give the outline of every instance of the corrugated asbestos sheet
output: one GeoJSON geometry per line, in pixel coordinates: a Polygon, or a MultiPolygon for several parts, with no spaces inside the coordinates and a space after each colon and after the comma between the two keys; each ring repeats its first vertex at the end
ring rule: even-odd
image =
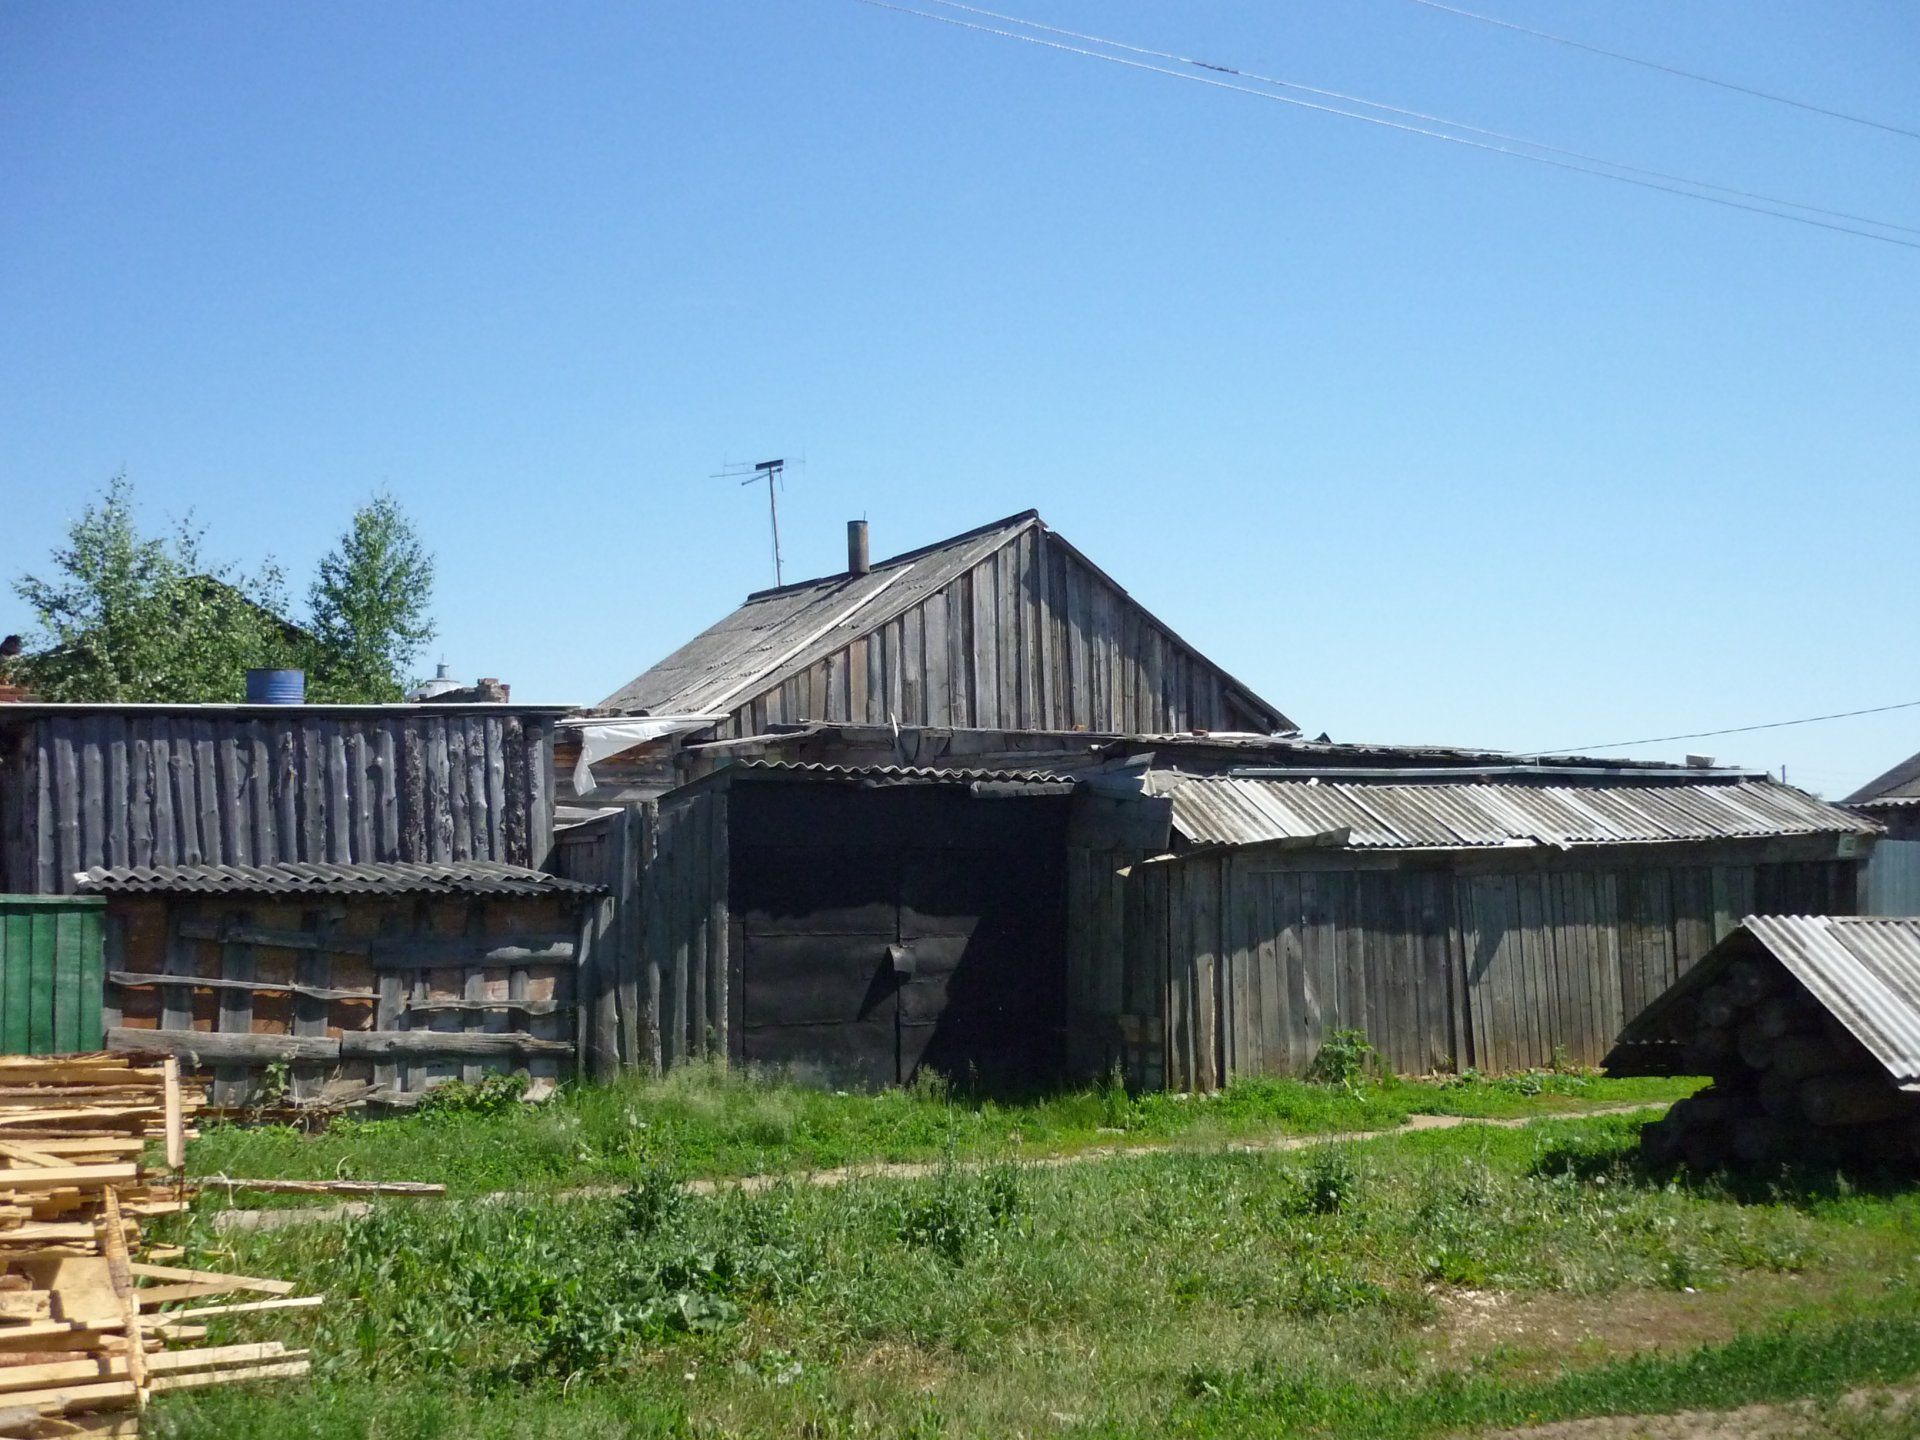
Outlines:
{"type": "Polygon", "coordinates": [[[813,776],[826,779],[932,784],[969,784],[979,782],[1000,782],[1073,785],[1077,781],[1071,776],[1036,770],[955,769],[908,766],[852,766],[810,762],[792,762],[753,760],[737,762],[725,769],[813,776]]]}
{"type": "Polygon", "coordinates": [[[1766,947],[1873,1054],[1902,1088],[1920,1090],[1920,918],[1818,917],[1748,917],[1743,927],[1766,947]]]}
{"type": "Polygon", "coordinates": [[[291,862],[267,865],[187,865],[154,867],[92,868],[77,876],[83,893],[180,893],[306,896],[431,894],[440,895],[529,896],[600,893],[601,887],[514,865],[486,862],[449,864],[401,863],[328,864],[291,862]]]}
{"type": "Polygon", "coordinates": [[[1543,845],[1556,847],[1831,833],[1877,834],[1878,826],[1783,784],[1750,780],[1733,783],[1570,787],[1488,783],[1357,784],[1227,777],[1160,776],[1150,777],[1150,788],[1172,795],[1175,832],[1199,844],[1248,844],[1348,830],[1350,848],[1444,848],[1543,845]]]}
{"type": "Polygon", "coordinates": [[[1842,802],[1852,806],[1897,806],[1920,805],[1920,754],[1915,754],[1854,792],[1842,802]]]}
{"type": "Polygon", "coordinates": [[[601,708],[661,715],[724,712],[789,673],[819,659],[952,581],[1020,530],[1039,524],[1037,513],[1029,511],[926,549],[876,563],[864,577],[842,574],[752,595],[741,607],[603,701],[601,708]]]}
{"type": "Polygon", "coordinates": [[[1879,1061],[1897,1085],[1920,1092],[1920,917],[1812,916],[1750,916],[1623,1030],[1611,1064],[1639,1047],[1662,1043],[1665,1019],[1674,1007],[1716,981],[1724,967],[1755,941],[1784,966],[1879,1061]]]}

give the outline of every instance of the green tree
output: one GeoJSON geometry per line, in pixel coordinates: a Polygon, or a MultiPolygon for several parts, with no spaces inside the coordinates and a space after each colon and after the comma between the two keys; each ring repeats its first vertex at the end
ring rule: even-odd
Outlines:
{"type": "Polygon", "coordinates": [[[284,619],[283,576],[271,559],[250,576],[208,561],[203,552],[203,533],[187,516],[169,536],[143,536],[136,523],[132,485],[120,474],[69,528],[67,544],[53,554],[50,578],[24,574],[15,584],[16,593],[33,609],[41,631],[15,664],[14,673],[29,690],[46,700],[110,702],[236,702],[243,699],[246,668],[294,664],[301,633],[284,619]]]}
{"type": "Polygon", "coordinates": [[[401,700],[413,660],[436,633],[428,613],[435,566],[402,509],[390,495],[381,494],[359,509],[332,551],[322,559],[308,596],[311,615],[310,698],[333,703],[387,702],[401,700]]]}

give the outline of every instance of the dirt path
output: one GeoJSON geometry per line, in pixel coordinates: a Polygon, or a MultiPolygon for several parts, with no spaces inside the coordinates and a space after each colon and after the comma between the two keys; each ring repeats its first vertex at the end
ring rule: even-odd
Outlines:
{"type": "MultiPolygon", "coordinates": [[[[1666,1110],[1666,1102],[1601,1106],[1521,1117],[1493,1118],[1417,1114],[1393,1129],[1276,1136],[1203,1147],[1186,1147],[1173,1140],[1148,1144],[1099,1146],[1077,1151],[1019,1160],[1022,1167],[1051,1169],[1110,1160],[1166,1154],[1270,1153],[1371,1141],[1424,1131],[1453,1129],[1465,1126],[1516,1129],[1550,1121],[1666,1110]]],[[[790,1181],[829,1188],[865,1179],[920,1179],[941,1171],[941,1162],[872,1162],[830,1169],[690,1180],[681,1187],[691,1195],[711,1195],[732,1190],[756,1192],[790,1181]]],[[[371,1212],[371,1202],[351,1202],[330,1206],[263,1210],[231,1209],[216,1213],[213,1222],[216,1231],[268,1230],[354,1218],[371,1212]]],[[[610,1184],[572,1188],[542,1196],[508,1190],[479,1197],[488,1204],[534,1199],[566,1201],[613,1197],[625,1192],[627,1186],[610,1184]]],[[[958,1162],[958,1169],[977,1170],[997,1161],[972,1160],[958,1162]]]]}
{"type": "MultiPolygon", "coordinates": [[[[1800,1401],[1776,1405],[1754,1405],[1727,1411],[1688,1411],[1656,1416],[1615,1416],[1566,1421],[1485,1436],[1481,1440],[1795,1440],[1799,1437],[1848,1435],[1858,1426],[1875,1422],[1891,1427],[1920,1422],[1920,1392],[1910,1388],[1853,1391],[1833,1401],[1800,1401]]],[[[1887,1433],[1902,1433],[1890,1427],[1887,1433]]]]}

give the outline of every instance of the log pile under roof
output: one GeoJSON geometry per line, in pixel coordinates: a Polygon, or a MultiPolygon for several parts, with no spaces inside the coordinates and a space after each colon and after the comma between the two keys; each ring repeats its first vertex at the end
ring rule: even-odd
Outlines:
{"type": "Polygon", "coordinates": [[[139,1413],[152,1395],[192,1387],[305,1374],[307,1353],[274,1341],[204,1346],[207,1318],[320,1304],[319,1297],[296,1297],[291,1282],[193,1270],[157,1262],[177,1258],[176,1249],[149,1244],[142,1222],[188,1208],[183,1149],[203,1097],[199,1086],[183,1086],[173,1058],[94,1054],[50,1057],[0,1057],[0,1436],[136,1435],[139,1413]],[[162,1152],[157,1166],[142,1158],[155,1145],[162,1152]]]}
{"type": "Polygon", "coordinates": [[[1770,1167],[1796,1163],[1920,1171],[1920,1096],[1899,1089],[1878,1059],[1780,962],[1763,954],[1749,954],[1726,963],[1715,980],[1677,1004],[1667,1020],[1670,1034],[1682,1041],[1682,1069],[1712,1076],[1712,1085],[1675,1105],[1665,1118],[1644,1128],[1642,1143],[1648,1158],[1659,1164],[1682,1162],[1695,1169],[1770,1167]]]}

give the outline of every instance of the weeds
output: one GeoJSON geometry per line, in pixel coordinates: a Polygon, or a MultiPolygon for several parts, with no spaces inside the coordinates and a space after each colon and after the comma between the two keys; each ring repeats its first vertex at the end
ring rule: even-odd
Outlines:
{"type": "MultiPolygon", "coordinates": [[[[1827,1188],[1756,1199],[1636,1170],[1634,1118],[1555,1122],[1544,1133],[1455,1129],[1293,1154],[1158,1154],[1062,1168],[964,1163],[961,1141],[923,1181],[853,1179],[833,1189],[788,1182],[705,1197],[685,1193],[657,1110],[624,1160],[624,1192],[590,1203],[390,1205],[353,1226],[222,1236],[219,1254],[197,1247],[181,1262],[286,1276],[330,1304],[276,1321],[290,1342],[312,1343],[318,1364],[314,1391],[168,1396],[155,1410],[155,1434],[277,1440],[520,1435],[988,1435],[1072,1431],[1094,1435],[1300,1433],[1412,1438],[1548,1416],[1687,1404],[1686,1374],[1723,1400],[1920,1371],[1920,1198],[1827,1188]],[[1519,1382],[1449,1361],[1438,1319],[1449,1286],[1527,1297],[1604,1295],[1736,1288],[1749,1273],[1802,1269],[1835,1278],[1749,1343],[1519,1382]]],[[[378,1135],[387,1146],[447,1130],[471,1137],[495,1122],[454,1115],[378,1135]]],[[[560,1135],[592,1134],[585,1116],[560,1135]]]]}
{"type": "Polygon", "coordinates": [[[1366,1040],[1364,1032],[1356,1029],[1337,1029],[1328,1035],[1308,1068],[1306,1079],[1317,1083],[1353,1087],[1373,1072],[1378,1062],[1377,1050],[1366,1040]]]}

